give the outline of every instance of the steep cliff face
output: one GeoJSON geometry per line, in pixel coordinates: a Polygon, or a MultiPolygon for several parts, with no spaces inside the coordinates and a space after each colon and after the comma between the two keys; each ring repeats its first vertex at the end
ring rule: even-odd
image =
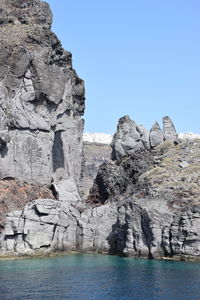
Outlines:
{"type": "Polygon", "coordinates": [[[57,189],[62,189],[62,195],[66,198],[65,190],[76,190],[79,179],[82,148],[82,138],[83,122],[81,118],[84,111],[84,84],[72,67],[71,54],[63,49],[58,39],[50,30],[52,17],[48,4],[41,1],[33,0],[24,1],[18,0],[1,0],[0,21],[1,25],[0,30],[1,41],[0,62],[0,179],[11,177],[33,183],[45,184],[49,186],[54,182],[57,189]]]}
{"type": "Polygon", "coordinates": [[[84,251],[109,252],[109,247],[108,238],[109,234],[112,230],[112,224],[116,223],[117,219],[117,210],[115,205],[108,204],[97,208],[88,208],[80,203],[69,203],[47,199],[38,199],[27,204],[23,210],[12,212],[7,215],[7,220],[4,235],[0,239],[1,255],[25,255],[45,254],[54,251],[84,251]]]}
{"type": "Polygon", "coordinates": [[[87,206],[81,202],[68,203],[49,199],[39,199],[28,203],[22,211],[16,211],[8,214],[4,233],[0,242],[1,248],[1,255],[16,254],[43,254],[58,250],[63,251],[94,251],[129,256],[155,258],[170,257],[180,259],[200,259],[200,206],[199,202],[200,186],[200,140],[194,141],[182,141],[176,146],[170,141],[166,141],[150,152],[146,150],[132,156],[127,156],[117,161],[105,163],[101,166],[90,195],[90,200],[95,200],[95,206],[87,206]]]}
{"type": "Polygon", "coordinates": [[[173,124],[169,117],[163,117],[163,131],[156,122],[149,133],[143,126],[139,126],[127,116],[120,118],[117,131],[112,142],[112,160],[105,162],[111,154],[110,145],[84,144],[85,160],[81,185],[79,181],[81,171],[82,149],[82,132],[83,122],[81,118],[84,110],[84,83],[76,74],[72,67],[70,53],[63,50],[56,36],[50,30],[52,17],[47,3],[35,0],[1,0],[0,21],[1,50],[0,55],[0,215],[4,227],[0,225],[0,255],[45,254],[54,251],[95,251],[130,256],[156,258],[171,257],[200,259],[200,140],[179,140],[173,124]],[[103,160],[88,198],[88,203],[81,201],[78,188],[82,185],[82,192],[86,195],[99,165],[103,160]],[[52,185],[53,195],[48,189],[52,185]],[[7,211],[6,222],[4,218],[7,211]]]}
{"type": "Polygon", "coordinates": [[[131,155],[124,156],[119,160],[103,164],[100,168],[89,197],[91,202],[103,204],[115,203],[117,207],[117,221],[112,227],[112,231],[108,238],[111,253],[122,255],[154,258],[167,257],[200,259],[200,204],[199,200],[200,186],[200,140],[180,140],[174,144],[171,140],[167,140],[150,151],[144,150],[142,152],[131,155]]]}

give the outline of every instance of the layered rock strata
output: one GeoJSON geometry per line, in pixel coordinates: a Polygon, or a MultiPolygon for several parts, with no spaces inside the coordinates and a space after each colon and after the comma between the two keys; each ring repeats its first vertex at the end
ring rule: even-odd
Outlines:
{"type": "Polygon", "coordinates": [[[61,193],[66,200],[70,200],[71,191],[77,190],[81,167],[83,122],[81,117],[84,111],[84,84],[72,67],[71,54],[63,49],[58,39],[51,31],[52,14],[47,3],[36,0],[23,1],[19,0],[1,0],[0,23],[1,48],[0,55],[0,180],[9,177],[20,179],[29,183],[50,185],[54,183],[58,193],[61,185],[61,193]],[[69,194],[65,195],[69,188],[69,194]]]}

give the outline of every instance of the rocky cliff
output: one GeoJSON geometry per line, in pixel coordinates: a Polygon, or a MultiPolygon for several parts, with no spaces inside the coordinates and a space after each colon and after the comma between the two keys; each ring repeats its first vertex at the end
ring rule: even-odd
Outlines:
{"type": "Polygon", "coordinates": [[[176,140],[167,139],[156,147],[146,149],[124,156],[117,160],[111,160],[101,165],[88,199],[88,204],[80,201],[70,203],[48,199],[39,199],[28,203],[22,211],[15,211],[7,214],[6,227],[1,239],[1,254],[29,255],[44,254],[54,251],[88,251],[103,252],[127,256],[155,258],[200,259],[200,206],[199,202],[200,184],[200,139],[186,139],[182,140],[176,138],[176,140]]]}
{"type": "Polygon", "coordinates": [[[110,253],[122,255],[139,256],[152,258],[169,257],[198,259],[200,256],[200,206],[199,202],[200,182],[200,139],[178,139],[174,125],[168,117],[163,117],[164,133],[157,123],[152,128],[149,135],[150,145],[144,149],[144,138],[137,126],[131,119],[127,116],[119,120],[118,129],[114,137],[113,144],[114,157],[121,156],[117,160],[104,163],[100,168],[89,196],[90,203],[103,205],[108,203],[117,204],[117,221],[112,227],[112,231],[108,237],[110,253]],[[153,145],[152,142],[152,131],[153,133],[153,145]]]}
{"type": "Polygon", "coordinates": [[[57,37],[51,31],[52,14],[47,3],[36,0],[1,0],[0,21],[1,50],[0,55],[0,180],[9,177],[16,178],[31,183],[45,184],[49,186],[53,182],[58,190],[61,185],[63,195],[68,190],[76,189],[79,180],[81,159],[83,122],[81,118],[84,111],[84,87],[83,82],[72,67],[71,54],[63,49],[57,37]]]}
{"type": "Polygon", "coordinates": [[[82,149],[82,134],[83,122],[81,118],[84,110],[84,89],[83,82],[76,74],[72,67],[70,53],[63,50],[59,41],[50,29],[52,17],[48,5],[42,1],[32,0],[1,0],[0,21],[1,48],[0,57],[0,215],[2,221],[0,232],[0,255],[26,255],[45,254],[55,251],[91,251],[138,257],[200,259],[200,139],[179,139],[174,126],[169,117],[163,117],[163,130],[156,122],[150,131],[138,125],[127,116],[120,119],[111,146],[86,141],[82,149]],[[85,198],[92,184],[87,201],[83,201],[80,196],[80,190],[85,198]]]}

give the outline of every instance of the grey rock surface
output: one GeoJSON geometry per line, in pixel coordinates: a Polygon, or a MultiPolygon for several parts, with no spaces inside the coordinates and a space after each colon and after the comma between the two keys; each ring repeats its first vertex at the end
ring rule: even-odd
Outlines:
{"type": "MultiPolygon", "coordinates": [[[[127,116],[120,118],[117,131],[112,141],[113,159],[102,163],[88,197],[88,203],[83,202],[80,197],[81,184],[79,183],[82,157],[82,136],[83,122],[81,118],[84,110],[84,87],[83,82],[72,68],[70,53],[63,50],[57,38],[50,30],[52,19],[51,13],[47,4],[36,0],[1,0],[0,23],[1,48],[0,55],[0,179],[8,179],[0,181],[3,192],[15,193],[16,189],[21,200],[18,209],[24,203],[24,208],[7,213],[5,222],[0,229],[0,256],[45,254],[55,251],[91,251],[129,256],[156,258],[163,258],[200,259],[200,141],[187,140],[175,145],[176,137],[175,129],[169,117],[164,117],[164,135],[157,122],[149,132],[143,127],[138,125],[127,116]],[[35,195],[48,195],[42,184],[50,186],[58,200],[46,198],[26,202],[35,195]],[[42,190],[34,192],[40,182],[42,190]],[[25,186],[23,181],[28,181],[25,186]],[[21,179],[17,181],[11,178],[21,179]]],[[[88,175],[90,185],[100,163],[106,159],[100,156],[95,144],[90,147],[89,152],[85,151],[85,172],[86,176],[82,175],[82,185],[88,175]]],[[[5,205],[2,212],[7,211],[5,205]]],[[[107,157],[108,152],[104,148],[107,157]]]]}
{"type": "Polygon", "coordinates": [[[170,118],[167,116],[163,118],[163,132],[162,130],[157,122],[151,128],[150,132],[141,125],[137,125],[134,121],[131,120],[129,116],[125,116],[120,118],[118,122],[117,130],[113,137],[111,145],[113,150],[112,153],[112,159],[117,160],[121,158],[126,155],[131,155],[139,152],[145,149],[149,149],[154,148],[161,144],[166,140],[169,140],[173,142],[177,142],[177,138],[178,136],[175,129],[174,125],[170,118]]]}
{"type": "Polygon", "coordinates": [[[189,164],[185,161],[183,161],[179,163],[179,165],[181,168],[185,168],[189,166],[189,164]]]}
{"type": "Polygon", "coordinates": [[[164,140],[164,136],[162,131],[158,123],[156,122],[152,127],[150,131],[150,144],[152,148],[156,147],[157,146],[163,142],[164,140]]]}
{"type": "MultiPolygon", "coordinates": [[[[1,23],[0,32],[1,39],[0,52],[0,179],[11,177],[26,181],[30,183],[38,183],[50,186],[52,181],[58,186],[60,181],[72,180],[77,189],[80,175],[82,151],[82,141],[83,121],[81,117],[84,111],[84,84],[72,67],[71,54],[63,49],[58,39],[51,31],[52,14],[47,3],[35,0],[22,1],[18,0],[1,0],[0,23],[1,23]]],[[[67,184],[61,188],[68,189],[67,184]]]]}
{"type": "Polygon", "coordinates": [[[18,25],[19,24],[34,24],[44,26],[48,28],[50,28],[52,21],[52,15],[48,4],[45,2],[40,1],[36,0],[25,0],[27,1],[21,0],[1,0],[1,10],[0,23],[1,25],[10,24],[18,25]]]}
{"type": "Polygon", "coordinates": [[[79,188],[81,195],[84,200],[86,200],[88,196],[90,188],[92,187],[100,166],[102,164],[110,160],[112,149],[110,145],[101,143],[97,143],[83,142],[83,152],[82,165],[82,169],[80,183],[80,188],[79,188]]]}
{"type": "Polygon", "coordinates": [[[149,151],[144,151],[134,155],[126,156],[118,161],[106,163],[100,168],[89,197],[91,202],[95,203],[117,203],[117,221],[112,227],[112,231],[108,238],[110,246],[110,253],[121,255],[153,258],[170,257],[178,259],[200,259],[200,233],[199,220],[200,164],[199,158],[200,152],[200,143],[191,141],[183,142],[176,146],[170,141],[166,141],[153,150],[149,151]],[[180,167],[180,160],[184,162],[186,158],[189,163],[183,168],[180,167]]]}
{"type": "Polygon", "coordinates": [[[15,211],[7,215],[7,220],[4,234],[4,238],[1,242],[1,255],[11,253],[13,254],[28,255],[40,253],[43,254],[54,251],[88,251],[109,252],[109,244],[107,238],[112,229],[112,224],[116,222],[117,218],[117,211],[114,204],[88,209],[85,207],[62,202],[49,199],[38,199],[27,204],[23,211],[15,211]]]}
{"type": "Polygon", "coordinates": [[[171,119],[167,116],[163,117],[163,127],[164,139],[167,140],[176,141],[178,137],[178,135],[176,131],[175,127],[171,119]]]}
{"type": "Polygon", "coordinates": [[[200,259],[200,163],[199,159],[200,147],[200,142],[185,141],[176,146],[166,141],[154,150],[148,150],[129,156],[124,157],[120,160],[104,163],[99,170],[90,198],[90,206],[80,201],[70,202],[47,199],[39,199],[28,203],[23,210],[7,214],[5,229],[0,241],[0,255],[27,255],[44,254],[54,251],[91,251],[129,256],[155,258],[200,259]],[[186,157],[190,164],[184,168],[180,168],[180,157],[184,162],[186,157]]]}
{"type": "Polygon", "coordinates": [[[140,151],[145,149],[149,149],[149,132],[142,126],[138,126],[135,122],[131,120],[129,116],[125,116],[121,118],[120,118],[118,122],[117,130],[113,137],[112,145],[113,151],[112,155],[112,159],[119,159],[125,155],[129,154],[133,154],[140,151]]]}

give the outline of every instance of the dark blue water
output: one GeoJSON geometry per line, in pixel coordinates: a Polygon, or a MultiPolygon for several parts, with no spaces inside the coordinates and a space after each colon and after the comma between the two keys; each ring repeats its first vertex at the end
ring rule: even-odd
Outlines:
{"type": "Polygon", "coordinates": [[[62,257],[4,261],[0,261],[0,300],[46,300],[62,300],[67,299],[74,300],[78,299],[85,300],[128,300],[200,300],[200,264],[198,263],[159,261],[96,255],[70,255],[62,257]]]}

